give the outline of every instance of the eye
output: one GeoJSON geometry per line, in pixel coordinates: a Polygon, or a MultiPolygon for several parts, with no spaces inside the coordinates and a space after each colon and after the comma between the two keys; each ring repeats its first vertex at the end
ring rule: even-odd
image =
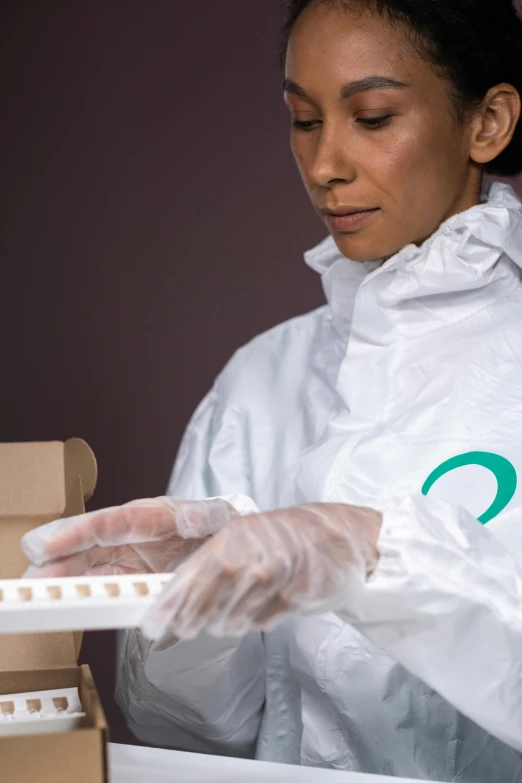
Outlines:
{"type": "Polygon", "coordinates": [[[385,116],[369,118],[358,118],[356,123],[360,124],[369,129],[374,129],[382,127],[388,124],[392,117],[391,115],[385,115],[385,116]]]}
{"type": "Polygon", "coordinates": [[[292,123],[292,127],[298,130],[306,131],[310,131],[319,124],[319,120],[311,120],[307,121],[293,120],[292,123]]]}

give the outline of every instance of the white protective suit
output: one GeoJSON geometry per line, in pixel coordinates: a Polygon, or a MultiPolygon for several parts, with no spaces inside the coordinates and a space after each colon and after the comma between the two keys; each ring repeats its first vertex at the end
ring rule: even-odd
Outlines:
{"type": "Polygon", "coordinates": [[[232,500],[240,512],[281,507],[305,501],[335,501],[369,506],[384,510],[377,569],[345,613],[292,617],[270,633],[251,633],[241,641],[206,638],[151,644],[133,630],[125,636],[116,695],[134,734],[152,744],[392,775],[474,783],[522,783],[522,579],[517,563],[522,542],[522,489],[516,478],[522,467],[522,204],[509,186],[495,183],[480,205],[447,220],[420,248],[411,244],[382,264],[353,262],[342,257],[330,237],[306,255],[306,262],[320,273],[329,305],[285,323],[260,336],[235,354],[198,408],[184,437],[168,493],[188,500],[240,492],[232,500]]]}

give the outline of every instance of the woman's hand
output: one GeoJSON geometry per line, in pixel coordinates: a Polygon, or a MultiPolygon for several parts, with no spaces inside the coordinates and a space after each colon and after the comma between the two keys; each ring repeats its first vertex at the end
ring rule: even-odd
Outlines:
{"type": "Polygon", "coordinates": [[[138,500],[119,506],[92,512],[66,519],[60,519],[37,528],[26,534],[22,540],[22,548],[33,564],[26,573],[26,577],[53,577],[139,573],[162,573],[171,572],[237,513],[229,503],[220,499],[189,502],[163,497],[152,499],[138,500]]]}
{"type": "Polygon", "coordinates": [[[203,630],[215,636],[240,636],[252,630],[271,627],[286,614],[294,611],[308,613],[340,609],[353,589],[361,585],[373,569],[378,559],[376,544],[383,518],[375,510],[339,504],[316,503],[271,512],[234,518],[178,568],[171,581],[145,618],[142,629],[148,638],[159,638],[167,629],[180,638],[194,637],[203,630]]]}

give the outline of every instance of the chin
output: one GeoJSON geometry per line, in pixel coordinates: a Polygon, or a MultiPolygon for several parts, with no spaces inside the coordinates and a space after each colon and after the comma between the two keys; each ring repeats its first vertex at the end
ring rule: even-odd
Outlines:
{"type": "Polygon", "coordinates": [[[338,248],[343,255],[351,260],[358,262],[376,261],[390,255],[391,251],[378,243],[365,240],[362,235],[350,234],[331,234],[338,248]]]}

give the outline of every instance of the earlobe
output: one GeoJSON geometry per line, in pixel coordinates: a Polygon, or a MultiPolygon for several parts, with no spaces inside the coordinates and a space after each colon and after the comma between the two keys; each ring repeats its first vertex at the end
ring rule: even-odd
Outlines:
{"type": "Polygon", "coordinates": [[[500,84],[491,89],[486,96],[482,105],[476,116],[471,141],[470,157],[476,163],[485,164],[495,159],[510,143],[521,114],[521,101],[519,93],[511,84],[500,84]]]}

